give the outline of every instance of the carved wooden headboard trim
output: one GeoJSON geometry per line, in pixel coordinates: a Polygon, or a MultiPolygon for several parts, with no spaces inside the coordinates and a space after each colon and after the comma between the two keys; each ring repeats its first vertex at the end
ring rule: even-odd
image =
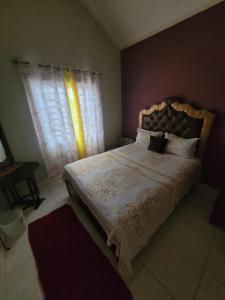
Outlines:
{"type": "Polygon", "coordinates": [[[205,151],[205,148],[213,125],[214,119],[214,114],[207,110],[200,110],[196,109],[188,103],[184,102],[180,102],[180,98],[166,98],[163,102],[154,105],[148,109],[144,109],[139,112],[139,127],[149,130],[157,131],[161,130],[164,131],[168,131],[183,137],[191,138],[192,137],[199,137],[200,139],[197,156],[202,157],[205,151]],[[185,118],[189,118],[189,123],[194,122],[198,123],[199,130],[199,134],[195,135],[190,135],[191,127],[189,128],[185,118]],[[179,127],[179,123],[174,125],[174,122],[183,123],[182,126],[185,127],[187,133],[189,129],[189,136],[179,134],[175,131],[174,126],[179,127]],[[150,120],[159,118],[159,113],[162,120],[163,117],[165,119],[163,128],[157,128],[160,127],[153,124],[157,123],[150,120]],[[166,129],[170,127],[170,131],[166,129]]]}

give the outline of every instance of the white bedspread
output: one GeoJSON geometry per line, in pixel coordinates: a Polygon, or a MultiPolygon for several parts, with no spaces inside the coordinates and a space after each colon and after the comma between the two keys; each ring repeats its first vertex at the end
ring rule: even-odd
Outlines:
{"type": "Polygon", "coordinates": [[[197,159],[186,159],[170,154],[160,154],[147,150],[143,145],[134,143],[108,152],[87,158],[65,166],[65,170],[64,177],[69,180],[78,194],[97,219],[105,231],[108,237],[107,245],[115,244],[117,249],[117,255],[121,264],[126,266],[132,273],[131,262],[135,256],[148,242],[150,238],[158,228],[165,220],[185,194],[189,191],[193,184],[198,181],[201,167],[201,161],[197,159]]]}

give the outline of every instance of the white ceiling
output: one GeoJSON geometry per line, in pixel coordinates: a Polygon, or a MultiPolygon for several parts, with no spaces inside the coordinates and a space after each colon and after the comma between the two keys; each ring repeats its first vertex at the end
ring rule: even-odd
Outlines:
{"type": "Polygon", "coordinates": [[[150,36],[183,20],[224,0],[82,0],[91,13],[101,25],[111,38],[117,45],[121,49],[125,48],[150,36]]]}

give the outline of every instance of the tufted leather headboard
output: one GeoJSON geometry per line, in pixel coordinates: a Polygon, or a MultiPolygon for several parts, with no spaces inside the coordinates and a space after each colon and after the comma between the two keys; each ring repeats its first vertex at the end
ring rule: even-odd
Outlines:
{"type": "Polygon", "coordinates": [[[205,148],[213,123],[214,118],[214,114],[206,110],[199,110],[195,109],[189,104],[183,101],[180,98],[172,97],[171,98],[167,98],[162,102],[158,104],[152,106],[151,108],[140,111],[139,116],[139,127],[146,130],[167,132],[172,133],[183,138],[192,138],[196,137],[200,138],[197,155],[201,157],[204,153],[205,148]]]}

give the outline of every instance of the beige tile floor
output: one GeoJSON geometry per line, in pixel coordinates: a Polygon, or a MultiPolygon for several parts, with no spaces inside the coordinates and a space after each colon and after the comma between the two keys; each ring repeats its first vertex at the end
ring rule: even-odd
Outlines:
{"type": "MultiPolygon", "coordinates": [[[[169,299],[184,300],[225,300],[225,232],[210,225],[208,219],[217,194],[215,190],[200,183],[178,206],[174,212],[154,236],[149,243],[134,260],[133,264],[135,275],[128,285],[132,292],[135,300],[165,300],[169,299]]],[[[27,237],[27,231],[12,245],[12,249],[5,254],[3,296],[3,300],[38,300],[43,298],[37,275],[34,259],[27,237]]],[[[77,213],[81,221],[90,233],[96,242],[115,267],[116,265],[114,257],[82,209],[74,200],[69,198],[63,181],[56,181],[41,186],[41,192],[46,198],[38,210],[33,210],[26,214],[26,218],[29,223],[47,214],[65,203],[69,203],[77,213]]]]}

